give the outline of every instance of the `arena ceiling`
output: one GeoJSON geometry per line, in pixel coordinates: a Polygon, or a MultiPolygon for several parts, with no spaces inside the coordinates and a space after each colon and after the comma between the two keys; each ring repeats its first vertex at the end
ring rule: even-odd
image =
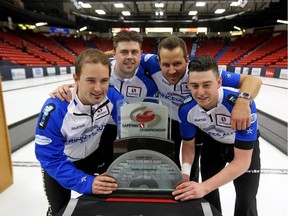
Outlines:
{"type": "Polygon", "coordinates": [[[172,27],[175,29],[181,28],[208,27],[210,32],[229,31],[233,30],[233,26],[237,26],[241,28],[249,28],[276,25],[276,19],[287,20],[287,0],[200,0],[207,3],[204,7],[196,7],[196,0],[185,0],[179,1],[175,0],[157,1],[118,1],[104,0],[98,1],[82,0],[83,3],[89,3],[92,8],[86,8],[80,7],[79,1],[73,0],[22,0],[22,2],[18,0],[0,0],[0,20],[6,20],[8,16],[12,18],[13,22],[22,22],[33,23],[41,21],[47,21],[49,26],[62,27],[79,28],[85,25],[88,26],[88,30],[104,32],[108,31],[113,27],[172,27]],[[101,9],[105,11],[106,15],[98,15],[94,10],[101,9]],[[215,14],[215,9],[226,9],[223,14],[215,14]],[[116,8],[113,4],[123,2],[124,8],[116,8]],[[236,7],[229,6],[234,1],[239,1],[240,5],[236,7]],[[155,7],[156,2],[164,3],[164,7],[160,8],[155,7]],[[121,11],[130,11],[131,16],[123,16],[121,11]],[[189,15],[189,11],[198,11],[197,15],[189,15]],[[163,11],[163,16],[157,16],[155,12],[163,11]]]}

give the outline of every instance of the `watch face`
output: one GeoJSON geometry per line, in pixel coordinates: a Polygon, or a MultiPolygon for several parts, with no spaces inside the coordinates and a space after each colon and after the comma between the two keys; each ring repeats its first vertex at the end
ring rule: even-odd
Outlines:
{"type": "Polygon", "coordinates": [[[248,99],[252,99],[251,95],[248,93],[243,92],[241,93],[240,93],[238,97],[248,99]]]}

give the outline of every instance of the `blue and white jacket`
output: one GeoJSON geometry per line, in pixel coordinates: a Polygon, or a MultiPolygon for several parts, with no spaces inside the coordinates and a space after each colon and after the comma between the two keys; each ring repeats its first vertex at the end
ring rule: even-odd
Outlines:
{"type": "Polygon", "coordinates": [[[137,69],[133,77],[129,79],[120,79],[115,72],[115,64],[116,60],[112,60],[111,63],[111,74],[110,83],[116,87],[122,94],[125,98],[134,97],[154,97],[156,92],[157,92],[157,87],[155,83],[151,77],[144,73],[144,70],[140,65],[137,69]]]}
{"type": "Polygon", "coordinates": [[[37,158],[40,162],[41,166],[48,174],[59,182],[64,187],[81,193],[92,194],[92,184],[95,176],[88,175],[76,168],[72,162],[80,160],[85,158],[95,151],[99,146],[100,138],[111,115],[115,122],[117,121],[117,114],[116,101],[124,97],[113,87],[109,87],[106,98],[100,104],[94,105],[83,105],[78,98],[74,88],[72,92],[73,97],[71,102],[63,102],[58,99],[47,99],[43,106],[38,118],[38,122],[36,127],[35,144],[35,153],[37,158]]]}
{"type": "Polygon", "coordinates": [[[198,127],[207,134],[214,139],[219,142],[227,144],[235,144],[235,147],[242,149],[252,149],[257,138],[258,121],[256,107],[254,101],[251,102],[251,126],[243,130],[233,130],[230,124],[231,116],[231,112],[235,104],[239,94],[238,90],[223,87],[218,90],[219,97],[218,100],[218,106],[206,112],[202,107],[200,107],[197,103],[192,97],[188,98],[183,105],[181,105],[179,109],[180,129],[183,140],[191,140],[195,137],[196,133],[196,127],[198,127]]]}

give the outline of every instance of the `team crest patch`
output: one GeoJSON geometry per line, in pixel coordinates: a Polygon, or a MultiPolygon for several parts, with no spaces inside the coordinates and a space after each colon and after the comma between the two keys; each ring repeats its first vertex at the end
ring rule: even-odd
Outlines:
{"type": "Polygon", "coordinates": [[[50,118],[51,113],[55,110],[55,104],[51,103],[51,104],[46,105],[44,109],[42,111],[40,119],[38,125],[40,129],[45,129],[47,125],[50,118]]]}
{"type": "Polygon", "coordinates": [[[219,114],[217,115],[216,116],[216,123],[218,126],[227,127],[231,127],[230,124],[230,116],[219,114]]]}
{"type": "Polygon", "coordinates": [[[94,119],[96,120],[104,117],[110,114],[109,109],[108,110],[107,106],[103,106],[105,107],[102,107],[96,111],[96,113],[94,115],[94,119]]]}
{"type": "Polygon", "coordinates": [[[181,85],[181,93],[184,94],[189,94],[190,92],[190,90],[189,90],[187,82],[183,83],[181,85]]]}
{"type": "Polygon", "coordinates": [[[129,86],[127,87],[126,96],[129,97],[140,97],[141,95],[141,89],[142,88],[133,86],[129,86]]]}

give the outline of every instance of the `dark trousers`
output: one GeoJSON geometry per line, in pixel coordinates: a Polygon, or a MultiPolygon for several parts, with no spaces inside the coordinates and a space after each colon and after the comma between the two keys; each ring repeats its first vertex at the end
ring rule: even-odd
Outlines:
{"type": "MultiPolygon", "coordinates": [[[[117,129],[115,125],[106,125],[105,129],[101,137],[101,140],[98,149],[90,155],[84,159],[74,162],[73,163],[77,169],[82,170],[84,173],[93,175],[97,173],[98,174],[104,173],[112,162],[113,160],[113,142],[115,141],[117,133],[117,129]]],[[[43,174],[44,187],[48,201],[49,208],[48,206],[47,216],[53,216],[57,214],[63,207],[67,205],[71,197],[71,190],[67,189],[62,186],[44,170],[42,170],[43,174]]]]}
{"type": "MultiPolygon", "coordinates": [[[[203,139],[202,136],[203,132],[199,129],[197,128],[196,136],[195,141],[195,155],[190,174],[190,180],[198,182],[199,180],[199,160],[201,152],[201,148],[203,139]]],[[[180,131],[179,122],[172,119],[171,138],[173,140],[175,147],[175,162],[177,166],[181,169],[181,166],[179,158],[181,145],[182,139],[180,131]]]]}
{"type": "MultiPolygon", "coordinates": [[[[257,170],[258,172],[251,173],[247,172],[237,178],[233,181],[236,193],[236,199],[235,203],[234,216],[256,216],[259,214],[257,212],[256,197],[258,189],[260,176],[260,156],[259,141],[257,140],[254,147],[253,151],[252,158],[249,170],[257,170]]],[[[204,140],[201,153],[201,161],[200,159],[202,180],[204,181],[208,179],[216,174],[225,167],[226,163],[232,161],[234,157],[234,145],[224,144],[218,142],[213,139],[207,135],[204,135],[204,140]]],[[[219,189],[217,189],[203,197],[214,206],[221,212],[221,205],[219,193],[219,189]]]]}

